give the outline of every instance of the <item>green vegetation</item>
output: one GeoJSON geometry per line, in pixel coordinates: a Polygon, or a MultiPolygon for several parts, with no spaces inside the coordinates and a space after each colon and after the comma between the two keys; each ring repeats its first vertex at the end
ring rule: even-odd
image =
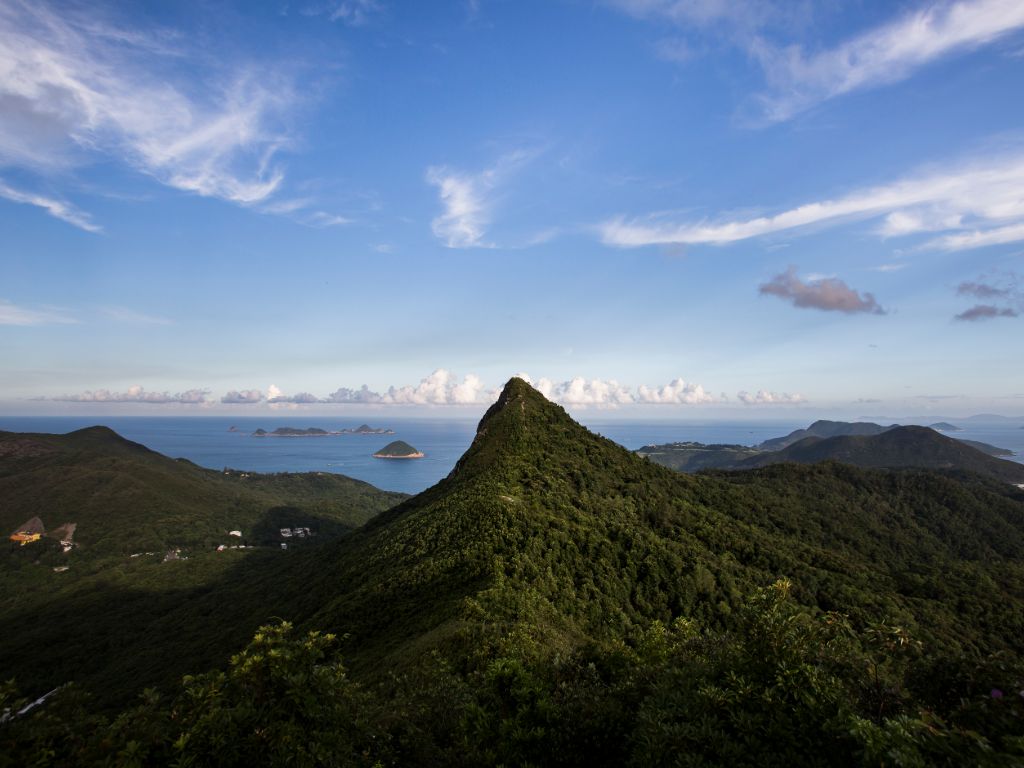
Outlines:
{"type": "Polygon", "coordinates": [[[1024,648],[1024,490],[971,473],[867,470],[832,462],[682,476],[586,431],[523,382],[513,379],[481,421],[477,437],[448,478],[334,541],[302,552],[213,553],[184,562],[105,571],[104,585],[1,618],[0,661],[30,698],[75,679],[48,704],[0,729],[1,753],[17,763],[53,749],[57,762],[201,763],[214,753],[224,765],[244,764],[256,753],[281,763],[359,765],[1010,765],[1024,761],[1021,652],[1024,648]],[[178,568],[175,585],[137,586],[138,574],[178,568]],[[131,708],[126,693],[154,683],[162,689],[131,708]],[[223,671],[215,669],[256,632],[256,640],[223,671]],[[173,685],[174,672],[216,670],[173,685]],[[94,714],[113,707],[118,717],[94,714]]]}
{"type": "MultiPolygon", "coordinates": [[[[93,711],[89,697],[73,687],[58,692],[47,705],[0,726],[0,766],[44,765],[403,766],[557,765],[562,766],[1013,766],[1024,760],[1024,703],[1021,670],[997,656],[941,671],[945,689],[934,682],[935,667],[922,656],[921,645],[899,626],[879,624],[858,631],[839,614],[813,614],[792,602],[789,582],[781,581],[755,592],[739,610],[734,629],[724,633],[681,618],[668,627],[658,621],[613,647],[589,646],[566,656],[540,656],[520,638],[506,635],[503,650],[474,660],[460,672],[435,655],[404,674],[373,684],[355,682],[343,665],[335,636],[312,631],[298,637],[288,622],[260,627],[246,649],[232,657],[226,670],[185,677],[169,698],[151,689],[114,719],[93,711]]],[[[17,711],[29,704],[10,683],[0,687],[0,711],[17,711]]]]}

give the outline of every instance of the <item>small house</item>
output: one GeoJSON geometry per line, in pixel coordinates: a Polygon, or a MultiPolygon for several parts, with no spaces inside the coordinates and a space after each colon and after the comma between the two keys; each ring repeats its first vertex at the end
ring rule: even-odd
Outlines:
{"type": "Polygon", "coordinates": [[[14,542],[18,542],[23,546],[28,543],[38,541],[45,533],[44,525],[39,517],[33,517],[20,526],[15,532],[10,535],[9,539],[14,542]]]}
{"type": "Polygon", "coordinates": [[[243,533],[239,530],[231,530],[230,532],[229,530],[229,535],[237,537],[241,537],[243,533]]]}

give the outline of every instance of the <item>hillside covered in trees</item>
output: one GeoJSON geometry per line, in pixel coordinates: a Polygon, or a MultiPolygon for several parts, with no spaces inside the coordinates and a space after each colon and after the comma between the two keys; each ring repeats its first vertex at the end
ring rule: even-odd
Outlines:
{"type": "MultiPolygon", "coordinates": [[[[180,563],[182,584],[142,593],[160,606],[159,614],[104,616],[83,591],[83,602],[42,603],[29,621],[3,614],[2,668],[16,670],[21,692],[34,697],[69,679],[82,681],[0,729],[6,756],[54,753],[53,760],[88,763],[121,753],[141,762],[189,764],[215,752],[223,765],[248,765],[258,758],[284,764],[499,765],[847,765],[1010,764],[1024,758],[1021,652],[1024,648],[1024,491],[983,475],[861,469],[837,463],[779,465],[732,473],[677,474],[590,433],[521,380],[513,379],[482,419],[474,442],[446,480],[370,519],[358,529],[296,557],[239,556],[231,568],[208,572],[180,563]],[[126,692],[153,683],[162,687],[133,706],[126,692]],[[168,685],[174,674],[215,670],[168,685]],[[123,710],[119,717],[95,713],[105,707],[123,710]],[[89,639],[117,635],[116,646],[89,639]],[[240,654],[242,631],[254,639],[240,654]],[[44,671],[58,663],[62,677],[44,671]]],[[[123,580],[105,585],[104,604],[140,598],[123,580]]]]}

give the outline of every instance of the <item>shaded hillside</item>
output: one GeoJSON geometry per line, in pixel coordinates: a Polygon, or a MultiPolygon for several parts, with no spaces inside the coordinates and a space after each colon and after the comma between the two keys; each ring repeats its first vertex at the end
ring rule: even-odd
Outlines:
{"type": "Polygon", "coordinates": [[[807,437],[779,451],[749,458],[736,464],[736,468],[747,468],[783,462],[812,463],[828,460],[838,461],[863,467],[890,468],[911,467],[975,472],[1009,482],[1018,483],[1024,482],[1024,465],[996,458],[984,453],[966,442],[947,437],[927,427],[907,426],[891,428],[872,436],[807,437]]]}
{"type": "Polygon", "coordinates": [[[0,433],[0,530],[8,532],[30,517],[39,516],[50,529],[68,522],[77,523],[75,555],[123,555],[143,551],[163,551],[169,548],[212,548],[224,542],[228,530],[241,530],[246,535],[273,507],[301,507],[303,516],[323,519],[335,532],[356,527],[406,496],[381,491],[366,483],[340,475],[320,473],[261,475],[237,471],[212,472],[184,460],[173,460],[123,438],[106,427],[92,427],[64,435],[0,433]]]}

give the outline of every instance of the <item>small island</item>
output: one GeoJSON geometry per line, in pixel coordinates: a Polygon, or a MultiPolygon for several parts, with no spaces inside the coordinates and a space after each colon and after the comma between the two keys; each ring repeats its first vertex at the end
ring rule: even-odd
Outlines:
{"type": "Polygon", "coordinates": [[[376,435],[379,434],[394,434],[394,430],[386,428],[373,428],[366,424],[363,424],[353,429],[349,428],[342,429],[340,433],[345,434],[376,435]]]}
{"type": "Polygon", "coordinates": [[[392,442],[377,452],[373,454],[373,458],[388,459],[415,459],[422,458],[426,455],[404,441],[399,440],[392,442]]]}
{"type": "Polygon", "coordinates": [[[252,433],[254,437],[315,437],[341,434],[338,432],[331,432],[318,428],[308,428],[304,429],[288,427],[281,427],[269,432],[261,428],[252,433]]]}
{"type": "Polygon", "coordinates": [[[941,432],[956,432],[963,431],[963,429],[947,422],[940,422],[929,425],[931,429],[941,432]]]}

